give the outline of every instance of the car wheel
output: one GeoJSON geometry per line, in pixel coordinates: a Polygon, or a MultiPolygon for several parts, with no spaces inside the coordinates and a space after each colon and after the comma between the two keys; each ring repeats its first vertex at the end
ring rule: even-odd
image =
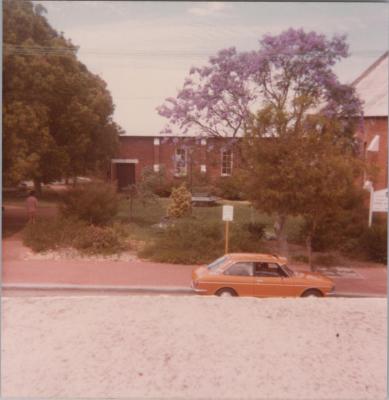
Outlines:
{"type": "Polygon", "coordinates": [[[304,292],[301,297],[323,297],[323,296],[322,292],[316,289],[311,289],[304,292]]]}
{"type": "Polygon", "coordinates": [[[234,297],[238,296],[236,292],[232,289],[226,288],[222,288],[224,289],[219,289],[216,293],[217,296],[224,297],[234,297]]]}

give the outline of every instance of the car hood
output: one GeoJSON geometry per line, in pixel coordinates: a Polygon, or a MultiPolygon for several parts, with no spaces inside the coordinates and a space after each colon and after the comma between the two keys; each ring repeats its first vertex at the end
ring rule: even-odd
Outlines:
{"type": "Polygon", "coordinates": [[[196,280],[200,278],[202,276],[207,275],[205,274],[209,273],[208,268],[206,266],[202,266],[197,268],[192,271],[192,280],[196,280]]]}

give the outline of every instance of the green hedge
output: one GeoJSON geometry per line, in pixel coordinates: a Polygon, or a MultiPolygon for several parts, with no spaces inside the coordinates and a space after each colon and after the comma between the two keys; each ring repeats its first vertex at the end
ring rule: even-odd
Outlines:
{"type": "MultiPolygon", "coordinates": [[[[224,253],[224,227],[223,223],[211,222],[204,222],[192,218],[179,221],[160,233],[156,240],[147,245],[140,255],[160,262],[164,262],[188,264],[200,264],[210,262],[224,253]]],[[[232,223],[230,226],[230,252],[256,252],[261,251],[261,239],[263,235],[263,230],[258,226],[241,225],[232,223]]]]}
{"type": "Polygon", "coordinates": [[[124,228],[117,224],[110,227],[104,227],[89,225],[85,222],[72,218],[59,217],[50,219],[39,219],[33,224],[28,224],[23,232],[23,241],[26,246],[30,247],[33,251],[38,252],[68,248],[74,248],[85,254],[112,254],[119,253],[124,250],[128,249],[128,244],[126,232],[124,228]]]}

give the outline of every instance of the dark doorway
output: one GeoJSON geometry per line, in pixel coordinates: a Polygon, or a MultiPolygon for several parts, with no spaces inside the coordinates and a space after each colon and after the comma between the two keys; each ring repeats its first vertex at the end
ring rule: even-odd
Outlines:
{"type": "Polygon", "coordinates": [[[118,187],[119,190],[122,190],[123,188],[133,184],[135,184],[135,164],[131,163],[117,163],[116,166],[117,175],[118,187]]]}

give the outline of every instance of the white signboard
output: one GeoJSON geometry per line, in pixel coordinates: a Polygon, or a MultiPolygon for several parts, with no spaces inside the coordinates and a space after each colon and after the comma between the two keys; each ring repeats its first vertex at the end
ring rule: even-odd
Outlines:
{"type": "Polygon", "coordinates": [[[372,212],[388,212],[388,189],[384,189],[382,190],[374,191],[373,198],[372,212]]]}
{"type": "Polygon", "coordinates": [[[222,220],[225,221],[233,221],[233,206],[228,205],[224,205],[223,207],[222,220]]]}

